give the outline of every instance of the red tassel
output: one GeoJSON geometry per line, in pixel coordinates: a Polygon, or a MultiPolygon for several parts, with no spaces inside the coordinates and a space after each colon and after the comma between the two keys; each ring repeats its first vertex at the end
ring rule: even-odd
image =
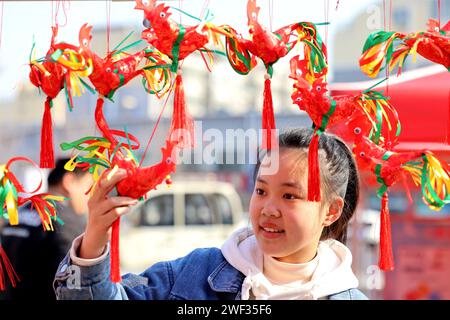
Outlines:
{"type": "Polygon", "coordinates": [[[3,269],[3,265],[8,276],[13,287],[17,286],[16,285],[16,280],[20,282],[19,278],[14,270],[10,261],[2,247],[0,245],[0,291],[4,291],[6,288],[5,273],[3,269]]]}
{"type": "Polygon", "coordinates": [[[318,154],[319,135],[316,133],[314,133],[309,146],[308,157],[308,201],[317,202],[321,201],[320,178],[320,174],[318,154]]]}
{"type": "Polygon", "coordinates": [[[194,123],[192,118],[188,112],[186,107],[184,90],[182,78],[181,74],[177,74],[175,84],[174,101],[174,105],[173,116],[170,131],[170,142],[179,142],[178,146],[184,148],[190,147],[194,148],[195,144],[194,135],[194,123]]]}
{"type": "Polygon", "coordinates": [[[110,255],[111,263],[110,261],[111,268],[111,272],[110,277],[112,282],[116,283],[121,281],[120,268],[120,258],[119,245],[120,223],[120,217],[118,217],[115,221],[112,226],[111,245],[110,255]]]}
{"type": "Polygon", "coordinates": [[[51,111],[52,99],[48,96],[45,102],[45,108],[42,121],[41,134],[41,139],[40,162],[40,168],[54,168],[55,166],[54,156],[53,141],[53,137],[52,120],[51,111]]]}
{"type": "Polygon", "coordinates": [[[386,271],[391,271],[394,269],[394,265],[392,248],[391,229],[390,216],[388,204],[388,197],[387,193],[384,193],[382,199],[381,205],[380,226],[380,247],[379,266],[381,270],[386,271]]]}
{"type": "Polygon", "coordinates": [[[262,149],[272,150],[271,149],[276,146],[272,145],[274,131],[276,128],[274,116],[273,104],[271,88],[271,82],[270,78],[267,74],[265,78],[266,78],[264,88],[264,97],[262,115],[262,126],[263,132],[262,145],[262,149]]]}

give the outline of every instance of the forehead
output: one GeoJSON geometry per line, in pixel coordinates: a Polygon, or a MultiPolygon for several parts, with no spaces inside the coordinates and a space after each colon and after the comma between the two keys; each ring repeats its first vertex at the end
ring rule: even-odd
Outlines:
{"type": "Polygon", "coordinates": [[[303,180],[303,178],[307,172],[307,149],[287,148],[280,148],[279,152],[273,151],[265,155],[261,162],[260,170],[258,172],[258,177],[265,178],[279,179],[288,180],[303,180]],[[278,162],[278,170],[270,171],[270,173],[266,173],[266,170],[261,170],[261,166],[262,167],[269,165],[273,165],[274,162],[278,162]]]}

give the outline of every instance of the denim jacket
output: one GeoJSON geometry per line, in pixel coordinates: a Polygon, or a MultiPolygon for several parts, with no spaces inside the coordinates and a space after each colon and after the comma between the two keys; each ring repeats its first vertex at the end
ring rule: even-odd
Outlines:
{"type": "MultiPolygon", "coordinates": [[[[245,276],[226,261],[219,248],[205,248],[195,250],[186,256],[172,261],[160,262],[155,264],[139,275],[127,274],[122,277],[122,282],[114,284],[109,279],[110,270],[109,257],[98,264],[87,267],[72,265],[69,253],[61,262],[55,276],[54,287],[57,299],[64,300],[76,299],[117,300],[240,300],[242,283],[245,276]]],[[[350,289],[327,297],[332,300],[364,300],[368,298],[357,289],[350,289]]]]}

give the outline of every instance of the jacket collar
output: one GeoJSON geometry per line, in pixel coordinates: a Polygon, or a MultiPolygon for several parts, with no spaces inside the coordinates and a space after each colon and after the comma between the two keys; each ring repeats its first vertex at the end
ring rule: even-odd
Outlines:
{"type": "Polygon", "coordinates": [[[232,266],[225,260],[208,276],[208,282],[212,290],[218,292],[238,293],[241,289],[243,281],[245,277],[241,272],[232,266]]]}

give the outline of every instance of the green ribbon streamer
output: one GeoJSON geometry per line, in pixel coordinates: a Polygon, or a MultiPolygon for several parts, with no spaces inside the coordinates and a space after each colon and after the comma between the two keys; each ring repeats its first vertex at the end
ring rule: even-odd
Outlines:
{"type": "Polygon", "coordinates": [[[69,94],[67,86],[67,81],[65,77],[64,84],[64,92],[65,90],[66,101],[70,111],[71,113],[73,110],[73,105],[71,103],[69,96],[69,94]]]}
{"type": "MultiPolygon", "coordinates": [[[[377,183],[378,181],[381,185],[377,192],[377,196],[381,198],[386,192],[388,188],[384,180],[381,176],[381,174],[382,164],[377,164],[375,168],[375,174],[377,178],[377,183]]],[[[389,151],[388,151],[383,155],[382,160],[386,161],[391,157],[393,153],[389,151]]]]}
{"type": "Polygon", "coordinates": [[[319,135],[323,133],[328,125],[330,118],[335,111],[336,110],[337,102],[330,97],[331,100],[330,107],[327,113],[322,116],[321,127],[320,125],[319,131],[321,131],[319,134],[319,135]]]}
{"type": "Polygon", "coordinates": [[[427,176],[428,160],[425,154],[423,154],[422,157],[424,165],[423,165],[421,177],[421,184],[422,194],[427,203],[433,206],[440,208],[449,203],[450,203],[450,197],[448,193],[444,200],[440,199],[440,198],[436,193],[432,186],[428,174],[427,176]],[[428,196],[426,191],[428,191],[430,195],[428,196]]]}
{"type": "Polygon", "coordinates": [[[183,25],[179,24],[178,23],[179,29],[179,33],[177,38],[173,45],[172,52],[172,57],[173,57],[171,69],[172,72],[177,72],[179,63],[179,55],[180,45],[184,37],[186,30],[183,25]]]}
{"type": "Polygon", "coordinates": [[[118,50],[119,47],[135,32],[133,31],[131,31],[124,39],[119,42],[119,44],[114,47],[113,50],[114,51],[118,50]]]}

